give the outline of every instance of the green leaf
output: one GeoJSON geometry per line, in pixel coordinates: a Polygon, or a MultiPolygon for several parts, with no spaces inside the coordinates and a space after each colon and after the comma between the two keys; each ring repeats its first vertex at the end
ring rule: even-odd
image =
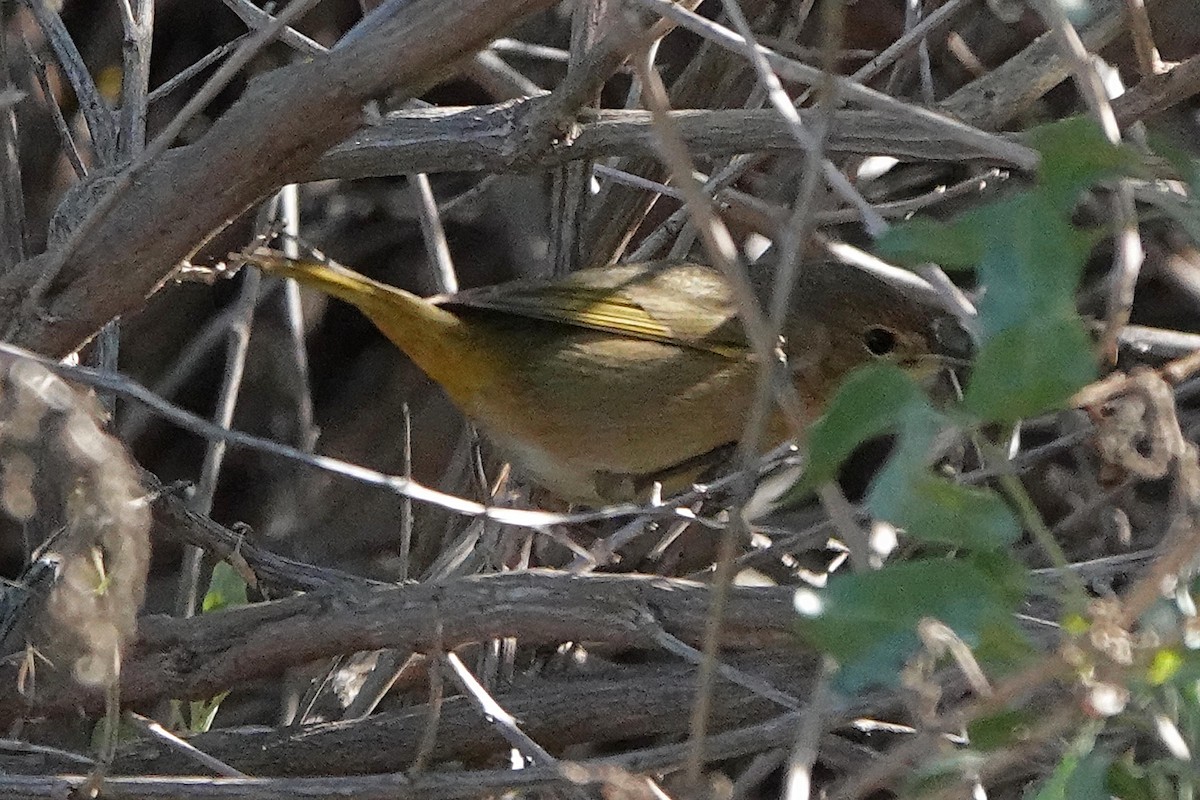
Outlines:
{"type": "Polygon", "coordinates": [[[232,606],[246,605],[248,601],[245,582],[239,574],[225,562],[221,561],[216,564],[214,568],[208,591],[203,600],[202,609],[204,613],[232,606]]]}
{"type": "Polygon", "coordinates": [[[790,490],[784,502],[804,494],[834,478],[840,465],[862,442],[885,433],[899,430],[898,441],[888,462],[875,479],[866,501],[874,515],[900,526],[916,537],[960,547],[992,549],[1008,545],[1018,537],[1020,529],[1007,506],[990,490],[958,486],[931,473],[927,467],[931,443],[944,422],[909,376],[893,365],[879,363],[854,373],[838,392],[825,415],[810,428],[808,442],[809,461],[799,482],[790,490]]]}
{"type": "Polygon", "coordinates": [[[204,733],[210,730],[221,705],[230,692],[227,690],[208,700],[192,701],[189,704],[191,715],[191,723],[189,729],[190,733],[204,733]]]}
{"type": "Polygon", "coordinates": [[[1099,125],[1087,117],[1077,116],[1034,128],[1026,133],[1027,140],[1042,156],[1037,173],[1038,191],[1056,204],[1060,212],[1065,214],[1071,211],[1081,191],[1103,181],[1120,177],[1148,176],[1144,158],[1135,149],[1123,144],[1114,144],[1107,139],[1099,125]]]}
{"type": "Polygon", "coordinates": [[[984,420],[1010,422],[1060,407],[1071,395],[1095,378],[1096,367],[1088,334],[1078,317],[1035,320],[1000,333],[981,348],[965,393],[964,406],[984,420]]]}
{"type": "Polygon", "coordinates": [[[808,461],[804,473],[782,502],[801,497],[834,478],[842,462],[862,443],[895,429],[902,418],[914,408],[926,408],[928,402],[912,379],[894,364],[880,363],[857,370],[845,381],[830,403],[824,415],[810,427],[807,438],[808,461]]]}
{"type": "Polygon", "coordinates": [[[899,681],[901,668],[921,646],[915,629],[921,620],[932,616],[952,628],[969,645],[974,645],[984,624],[1011,624],[1009,615],[1015,606],[1006,587],[998,586],[987,574],[962,561],[928,560],[892,564],[878,571],[833,577],[825,592],[803,589],[797,594],[807,602],[797,602],[798,609],[808,609],[799,616],[798,627],[801,636],[836,659],[841,664],[835,682],[841,690],[852,693],[870,685],[894,685],[899,681]]]}
{"type": "Polygon", "coordinates": [[[1068,218],[1050,207],[1036,194],[1028,193],[996,204],[991,209],[987,248],[978,265],[978,275],[985,288],[978,305],[981,336],[984,344],[997,334],[1030,321],[1047,317],[1061,318],[1075,313],[1074,297],[1086,259],[1097,234],[1079,230],[1071,225],[1068,218]]]}
{"type": "Polygon", "coordinates": [[[967,731],[971,747],[980,750],[994,750],[1016,744],[1024,740],[1042,716],[1036,709],[1007,709],[976,719],[969,725],[967,731]]]}
{"type": "Polygon", "coordinates": [[[1106,779],[1106,788],[1109,793],[1121,800],[1153,800],[1155,794],[1152,783],[1144,771],[1130,764],[1123,762],[1115,762],[1109,768],[1106,779]]]}
{"type": "Polygon", "coordinates": [[[1105,752],[1091,751],[1083,755],[1070,751],[1059,763],[1054,772],[1034,797],[1038,800],[1094,800],[1107,796],[1106,781],[1111,759],[1105,752]]]}
{"type": "Polygon", "coordinates": [[[868,506],[876,516],[887,520],[919,539],[975,549],[986,550],[1007,547],[1020,536],[1020,526],[1004,501],[991,490],[959,485],[924,470],[906,474],[902,485],[897,486],[881,479],[873,486],[868,498],[868,506]]]}
{"type": "Polygon", "coordinates": [[[934,221],[924,217],[916,217],[894,225],[877,241],[876,249],[882,257],[903,265],[911,266],[931,262],[936,263],[946,270],[970,270],[976,267],[984,254],[986,225],[975,214],[967,214],[950,223],[934,221]]]}

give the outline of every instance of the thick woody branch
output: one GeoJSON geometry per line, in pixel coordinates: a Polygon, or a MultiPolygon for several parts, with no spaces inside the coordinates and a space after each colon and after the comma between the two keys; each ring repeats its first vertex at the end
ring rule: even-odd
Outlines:
{"type": "MultiPolygon", "coordinates": [[[[710,604],[710,587],[689,581],[624,575],[582,577],[556,572],[533,571],[356,592],[340,588],[183,619],[163,616],[145,617],[122,672],[122,701],[140,705],[168,698],[204,699],[245,681],[280,675],[286,668],[345,653],[390,648],[426,653],[497,638],[516,637],[530,645],[555,645],[565,642],[598,643],[617,648],[656,649],[660,630],[693,645],[700,643],[710,604]]],[[[793,642],[792,589],[781,587],[735,587],[725,615],[722,646],[730,651],[785,646],[793,642]]],[[[97,705],[100,699],[63,691],[37,699],[36,713],[50,713],[97,705]]],[[[0,696],[0,719],[30,711],[16,698],[15,677],[1,682],[10,689],[0,696]]]]}
{"type": "MultiPolygon", "coordinates": [[[[391,114],[381,123],[359,131],[324,155],[314,167],[292,176],[296,180],[373,177],[421,172],[524,170],[557,166],[572,160],[593,159],[616,155],[657,158],[656,136],[647,111],[604,110],[582,124],[576,137],[543,145],[544,136],[526,126],[544,96],[487,106],[422,109],[391,114]]],[[[827,150],[834,155],[887,155],[903,160],[956,162],[971,161],[1012,168],[1028,166],[999,159],[995,151],[948,139],[937,132],[879,111],[839,110],[833,117],[827,150]]],[[[716,156],[755,152],[795,152],[799,146],[785,121],[774,110],[681,110],[672,114],[691,153],[716,156]]],[[[814,112],[800,111],[806,121],[814,112]]]]}
{"type": "MultiPolygon", "coordinates": [[[[288,175],[304,169],[361,125],[363,104],[390,89],[408,97],[417,94],[520,17],[552,5],[552,0],[416,0],[347,46],[270,73],[251,82],[245,93],[213,126],[195,146],[177,149],[141,167],[121,195],[72,255],[49,289],[45,309],[17,320],[15,341],[57,357],[75,350],[109,319],[134,309],[218,228],[286,181],[288,175]]],[[[0,282],[0,318],[13,320],[51,258],[44,256],[26,261],[0,282]]]]}
{"type": "MultiPolygon", "coordinates": [[[[498,703],[520,720],[524,733],[558,753],[571,746],[586,743],[595,747],[647,737],[685,734],[695,681],[695,667],[677,662],[603,668],[601,674],[561,676],[527,681],[494,696],[498,703]]],[[[271,729],[253,728],[216,731],[191,737],[189,742],[204,752],[255,776],[348,775],[404,771],[409,767],[429,719],[429,706],[421,705],[382,713],[360,720],[271,729]]],[[[430,757],[435,762],[455,761],[478,765],[501,759],[509,747],[498,730],[482,723],[478,710],[464,697],[447,698],[440,710],[437,741],[430,757]]],[[[783,712],[775,703],[728,683],[717,698],[712,722],[715,731],[752,724],[783,712]]],[[[126,774],[175,774],[195,771],[187,756],[161,743],[143,740],[132,745],[117,759],[116,770],[126,774]]],[[[779,651],[754,654],[754,674],[791,689],[808,683],[815,673],[814,658],[795,650],[785,655],[779,651]]]]}

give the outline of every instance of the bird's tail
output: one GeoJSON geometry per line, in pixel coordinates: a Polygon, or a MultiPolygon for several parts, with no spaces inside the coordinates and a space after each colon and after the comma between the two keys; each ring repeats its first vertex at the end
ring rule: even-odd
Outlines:
{"type": "Polygon", "coordinates": [[[231,256],[232,260],[257,267],[268,273],[296,280],[301,284],[347,302],[359,308],[391,341],[424,369],[437,377],[439,362],[454,361],[459,353],[446,353],[446,348],[454,348],[461,341],[462,327],[461,320],[453,314],[411,293],[374,280],[339,265],[310,259],[294,259],[274,250],[260,248],[250,253],[231,256]]]}

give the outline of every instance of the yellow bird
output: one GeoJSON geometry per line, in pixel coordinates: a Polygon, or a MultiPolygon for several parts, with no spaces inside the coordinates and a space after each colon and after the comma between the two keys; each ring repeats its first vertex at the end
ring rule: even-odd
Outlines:
{"type": "MultiPolygon", "coordinates": [[[[739,441],[756,389],[758,367],[740,322],[729,285],[718,271],[696,263],[663,261],[586,270],[561,278],[517,281],[425,299],[330,263],[295,259],[261,248],[238,259],[355,305],[399,348],[444,389],[452,400],[525,475],[567,500],[589,504],[645,499],[657,481],[666,493],[682,489],[710,468],[726,446],[739,441]]],[[[930,293],[843,264],[805,265],[781,342],[808,423],[815,419],[844,376],[857,367],[886,358],[926,376],[936,373],[947,357],[962,359],[969,339],[930,293]]],[[[789,428],[777,414],[769,426],[770,445],[788,437],[789,428]]]]}

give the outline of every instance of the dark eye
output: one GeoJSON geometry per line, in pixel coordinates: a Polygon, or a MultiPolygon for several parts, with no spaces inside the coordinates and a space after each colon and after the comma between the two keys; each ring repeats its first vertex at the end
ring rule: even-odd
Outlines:
{"type": "Polygon", "coordinates": [[[896,332],[886,327],[870,327],[863,336],[863,342],[867,350],[874,356],[885,356],[892,352],[898,344],[896,332]]]}

